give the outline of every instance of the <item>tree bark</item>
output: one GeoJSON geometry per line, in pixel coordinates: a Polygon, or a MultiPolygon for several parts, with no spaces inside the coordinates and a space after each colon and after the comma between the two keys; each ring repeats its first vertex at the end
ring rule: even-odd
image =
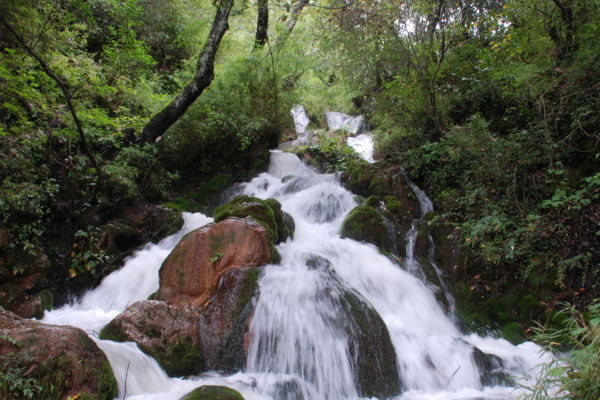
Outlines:
{"type": "Polygon", "coordinates": [[[259,49],[263,48],[266,43],[268,39],[269,12],[268,5],[268,0],[258,0],[258,13],[256,33],[254,49],[259,49]]]}
{"type": "Polygon", "coordinates": [[[144,143],[154,141],[160,136],[165,133],[167,129],[177,121],[211,83],[214,78],[214,64],[216,55],[221,41],[225,33],[229,27],[228,19],[235,0],[220,0],[209,36],[199,57],[196,74],[191,82],[178,94],[176,98],[155,115],[151,119],[144,128],[138,139],[138,143],[144,143]]]}
{"type": "Polygon", "coordinates": [[[83,130],[81,122],[78,117],[69,91],[67,85],[43,60],[24,40],[0,13],[0,20],[14,36],[30,55],[35,58],[42,67],[47,75],[55,81],[64,93],[69,108],[77,128],[80,138],[81,146],[84,153],[88,156],[96,170],[97,178],[95,193],[96,195],[104,184],[104,178],[102,169],[93,153],[88,145],[85,134],[83,130]]]}
{"type": "Polygon", "coordinates": [[[302,10],[309,2],[309,0],[300,0],[294,9],[293,9],[287,25],[285,31],[279,36],[272,49],[272,53],[278,51],[281,46],[283,46],[293,30],[297,22],[299,17],[302,10]]]}

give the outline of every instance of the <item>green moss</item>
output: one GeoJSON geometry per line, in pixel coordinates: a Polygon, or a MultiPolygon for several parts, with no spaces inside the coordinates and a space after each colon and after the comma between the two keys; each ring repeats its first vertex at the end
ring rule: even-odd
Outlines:
{"type": "Polygon", "coordinates": [[[366,200],[364,205],[369,206],[375,208],[379,207],[380,203],[379,197],[373,195],[369,197],[366,200]]]}
{"type": "Polygon", "coordinates": [[[388,251],[390,250],[389,237],[387,229],[382,216],[372,207],[366,206],[358,206],[350,212],[344,221],[340,230],[340,235],[356,240],[374,244],[379,247],[388,251]]]}
{"type": "Polygon", "coordinates": [[[396,215],[401,215],[403,210],[402,206],[396,197],[392,196],[387,196],[384,198],[384,202],[387,210],[396,215]]]}
{"type": "Polygon", "coordinates": [[[118,384],[115,378],[111,367],[108,361],[104,361],[96,372],[99,374],[99,395],[102,400],[111,400],[116,398],[118,394],[118,384]]]}
{"type": "Polygon", "coordinates": [[[244,195],[236,196],[231,202],[215,208],[214,218],[215,224],[229,217],[234,217],[245,218],[249,216],[267,228],[270,240],[276,242],[278,238],[278,228],[273,209],[263,200],[244,195]]]}
{"type": "Polygon", "coordinates": [[[158,293],[158,291],[157,291],[153,293],[148,296],[147,300],[154,300],[156,296],[158,293]]]}
{"type": "Polygon", "coordinates": [[[440,215],[439,212],[435,211],[431,211],[431,212],[425,214],[423,218],[424,219],[427,221],[431,221],[433,220],[440,215]]]}
{"type": "Polygon", "coordinates": [[[196,375],[200,373],[204,370],[204,359],[201,350],[193,345],[191,338],[186,337],[169,350],[162,347],[151,347],[139,345],[139,348],[145,353],[154,358],[161,367],[166,372],[169,377],[181,377],[189,375],[196,375]]]}
{"type": "Polygon", "coordinates": [[[256,291],[258,280],[260,272],[257,268],[250,268],[244,275],[242,281],[238,290],[238,296],[236,306],[232,315],[232,319],[237,319],[248,303],[254,295],[256,291]]]}
{"type": "Polygon", "coordinates": [[[513,344],[517,345],[523,342],[525,338],[521,332],[521,326],[516,322],[512,322],[501,326],[500,331],[501,337],[507,340],[513,344]]]}
{"type": "Polygon", "coordinates": [[[232,389],[226,387],[218,386],[203,386],[196,389],[183,398],[182,400],[244,400],[243,396],[238,392],[232,389]]]}
{"type": "Polygon", "coordinates": [[[219,222],[229,217],[234,217],[245,218],[250,216],[255,220],[266,228],[269,234],[269,239],[274,243],[280,243],[284,241],[289,237],[293,237],[293,232],[296,228],[292,218],[281,210],[281,205],[276,199],[270,199],[264,200],[244,195],[240,195],[235,197],[232,201],[216,208],[214,216],[215,222],[219,222]]]}
{"type": "Polygon", "coordinates": [[[124,333],[124,331],[120,325],[113,320],[106,325],[102,328],[99,334],[99,338],[102,340],[109,340],[117,342],[122,342],[131,341],[131,339],[128,335],[124,333]]]}

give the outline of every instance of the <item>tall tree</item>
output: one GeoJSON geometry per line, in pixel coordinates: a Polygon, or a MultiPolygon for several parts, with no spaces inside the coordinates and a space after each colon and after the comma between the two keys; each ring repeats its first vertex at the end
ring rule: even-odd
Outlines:
{"type": "Polygon", "coordinates": [[[258,0],[258,13],[256,33],[255,40],[254,48],[257,49],[263,48],[266,43],[268,39],[269,12],[268,5],[268,0],[258,0]]]}
{"type": "Polygon", "coordinates": [[[235,0],[220,0],[217,9],[211,30],[208,39],[203,48],[200,54],[195,75],[191,82],[183,88],[181,92],[166,106],[160,111],[147,123],[138,139],[139,144],[153,141],[166,132],[166,130],[178,120],[210,84],[214,78],[214,64],[216,55],[221,41],[229,26],[228,20],[235,0]]]}

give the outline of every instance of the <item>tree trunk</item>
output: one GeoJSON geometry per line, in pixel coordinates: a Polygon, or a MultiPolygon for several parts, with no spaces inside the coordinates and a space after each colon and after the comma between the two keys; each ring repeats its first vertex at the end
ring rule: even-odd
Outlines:
{"type": "Polygon", "coordinates": [[[174,123],[179,119],[201,94],[206,87],[208,87],[214,78],[214,67],[215,57],[222,39],[229,26],[228,21],[229,16],[235,0],[220,0],[211,31],[198,60],[197,71],[192,81],[178,94],[176,98],[155,115],[151,119],[144,128],[138,139],[138,143],[144,143],[154,141],[160,136],[174,123]]]}
{"type": "Polygon", "coordinates": [[[254,49],[259,49],[263,48],[266,43],[268,39],[269,12],[268,5],[268,0],[258,0],[258,13],[256,33],[254,49]]]}
{"type": "Polygon", "coordinates": [[[37,60],[44,70],[46,74],[56,82],[63,92],[67,101],[68,106],[77,128],[80,138],[81,146],[84,152],[88,157],[96,170],[97,178],[95,193],[96,195],[104,185],[104,178],[102,169],[93,153],[87,143],[86,137],[72,101],[72,99],[66,83],[57,75],[52,70],[24,40],[0,13],[0,20],[15,37],[19,43],[23,46],[28,53],[37,60]]]}
{"type": "Polygon", "coordinates": [[[309,3],[309,0],[300,0],[292,12],[285,30],[278,38],[276,42],[273,47],[272,51],[274,52],[278,51],[281,46],[283,46],[286,41],[291,34],[298,20],[300,13],[305,6],[309,3]]]}

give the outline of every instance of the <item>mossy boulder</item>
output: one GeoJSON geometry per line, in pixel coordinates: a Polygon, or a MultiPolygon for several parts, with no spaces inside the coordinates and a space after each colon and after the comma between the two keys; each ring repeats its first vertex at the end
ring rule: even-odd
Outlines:
{"type": "Polygon", "coordinates": [[[176,233],[182,229],[184,224],[183,216],[181,212],[176,212],[172,211],[172,212],[167,213],[163,219],[163,224],[160,229],[157,233],[157,238],[162,238],[170,236],[176,233]]]}
{"type": "Polygon", "coordinates": [[[403,214],[403,207],[395,196],[388,196],[384,197],[384,202],[386,210],[387,210],[393,214],[401,217],[403,214]]]}
{"type": "Polygon", "coordinates": [[[245,218],[249,216],[267,228],[271,241],[276,244],[283,242],[289,237],[293,237],[293,233],[295,226],[290,215],[285,216],[281,209],[281,205],[277,200],[273,199],[264,200],[246,195],[238,195],[228,203],[218,207],[215,210],[214,218],[215,222],[219,222],[231,217],[245,218]]]}
{"type": "Polygon", "coordinates": [[[245,368],[249,342],[249,330],[251,317],[253,313],[258,293],[258,281],[261,268],[246,268],[232,270],[225,273],[221,279],[217,293],[212,297],[200,311],[198,319],[200,332],[199,336],[203,346],[206,366],[206,370],[216,370],[234,373],[245,368]]]}
{"type": "Polygon", "coordinates": [[[429,233],[426,224],[421,221],[415,221],[416,225],[417,233],[415,240],[415,244],[414,253],[415,256],[426,257],[428,256],[429,246],[430,245],[429,240],[429,233]]]}
{"type": "Polygon", "coordinates": [[[219,386],[202,386],[189,393],[180,400],[244,400],[243,396],[237,391],[230,388],[219,386]]]}
{"type": "Polygon", "coordinates": [[[365,205],[353,209],[345,219],[340,230],[340,235],[344,237],[359,241],[365,242],[373,244],[386,251],[390,251],[390,241],[388,229],[384,222],[382,216],[375,208],[365,205]]]}
{"type": "Polygon", "coordinates": [[[136,342],[141,350],[154,358],[170,377],[179,377],[199,374],[204,371],[204,362],[201,345],[198,335],[198,325],[196,316],[191,308],[171,306],[159,301],[139,301],[132,305],[106,325],[101,331],[99,337],[104,340],[110,340],[118,342],[136,342]]]}
{"type": "Polygon", "coordinates": [[[481,384],[486,387],[499,386],[512,383],[508,374],[504,372],[504,367],[502,359],[497,356],[484,353],[479,348],[475,347],[473,349],[472,358],[477,366],[480,374],[481,384]]]}
{"type": "Polygon", "coordinates": [[[243,219],[235,217],[230,217],[222,221],[204,226],[185,235],[163,263],[159,271],[160,287],[154,298],[175,305],[189,304],[196,308],[201,308],[216,292],[221,278],[226,271],[234,269],[261,266],[279,261],[279,254],[269,239],[267,229],[250,217],[243,219]]]}
{"type": "MultiPolygon", "coordinates": [[[[83,330],[70,326],[55,326],[21,318],[0,306],[0,374],[13,373],[20,378],[25,377],[36,386],[53,388],[52,398],[63,399],[81,394],[83,399],[112,400],[118,395],[118,386],[111,367],[105,355],[97,345],[83,330]]],[[[26,398],[25,394],[17,387],[5,387],[4,398],[11,399],[26,398]]],[[[37,391],[36,396],[43,394],[37,391]]],[[[48,398],[48,394],[42,398],[48,398]]]]}
{"type": "Polygon", "coordinates": [[[337,323],[347,334],[349,350],[353,366],[356,388],[360,397],[376,397],[381,399],[398,395],[401,390],[401,384],[398,373],[396,352],[386,325],[382,318],[370,303],[360,293],[344,286],[336,276],[328,260],[320,256],[312,255],[307,258],[306,263],[308,267],[321,271],[330,281],[330,286],[337,288],[329,292],[333,302],[339,305],[337,317],[337,323]]]}
{"type": "Polygon", "coordinates": [[[355,291],[344,290],[340,301],[345,311],[345,328],[349,335],[350,352],[353,359],[357,390],[360,397],[376,397],[381,399],[398,395],[402,389],[398,374],[396,353],[386,325],[377,312],[368,301],[355,291]]]}

